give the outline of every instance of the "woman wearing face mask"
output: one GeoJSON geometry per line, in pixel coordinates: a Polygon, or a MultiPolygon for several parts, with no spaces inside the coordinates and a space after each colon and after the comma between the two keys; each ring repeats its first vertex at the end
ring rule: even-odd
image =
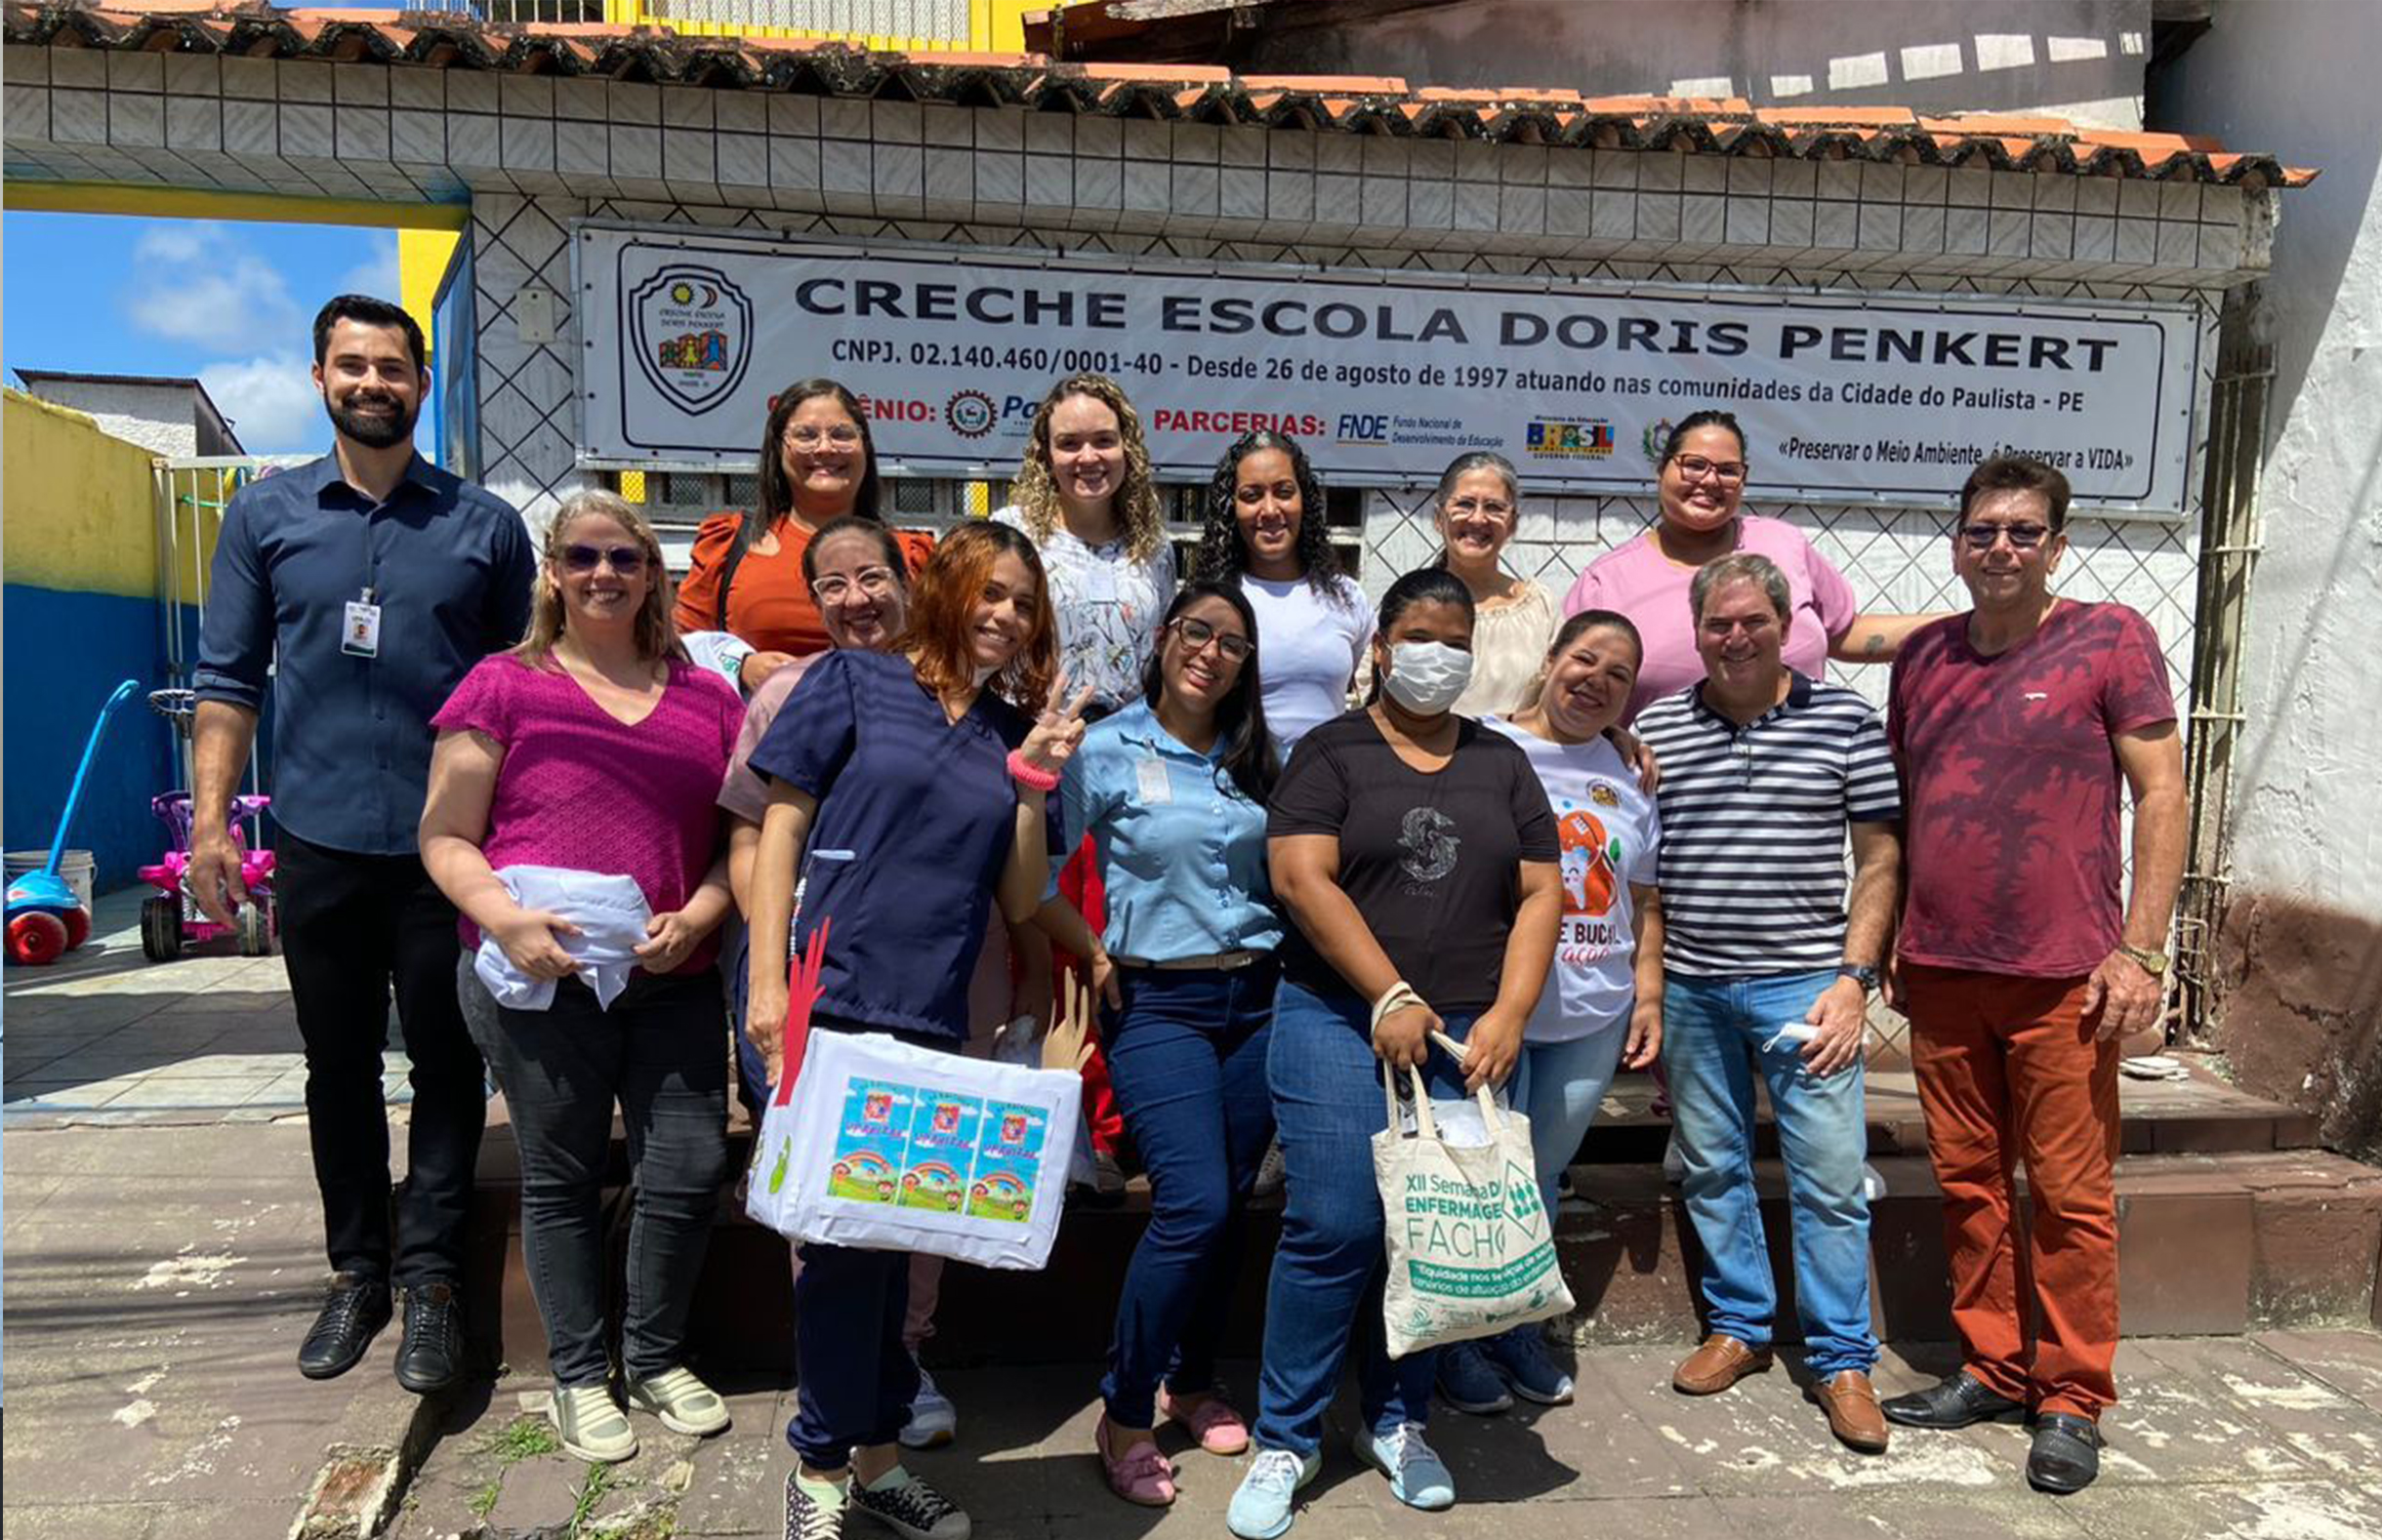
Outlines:
{"type": "MultiPolygon", "coordinates": [[[[794,384],[773,398],[759,453],[759,507],[750,513],[731,511],[709,517],[698,530],[686,578],[678,590],[675,622],[683,632],[728,631],[756,650],[740,663],[740,682],[748,693],[791,659],[824,651],[833,643],[801,578],[803,552],[816,533],[830,522],[853,514],[874,519],[879,515],[880,486],[867,421],[857,398],[834,380],[814,379],[794,384]]],[[[933,549],[931,536],[904,533],[900,538],[909,571],[917,571],[933,549]]]]}
{"type": "Polygon", "coordinates": [[[1164,1507],[1174,1499],[1174,1470],[1153,1441],[1154,1411],[1183,1426],[1208,1452],[1235,1456],[1248,1445],[1248,1429],[1213,1381],[1214,1358],[1238,1267],[1245,1204],[1272,1131],[1265,1069],[1282,928],[1266,874],[1265,804],[1277,772],[1261,703],[1254,622],[1245,595],[1230,586],[1194,582],[1170,605],[1139,701],[1096,724],[1065,771],[1059,795],[1067,843],[1090,835],[1106,881],[1105,953],[1116,969],[1118,1010],[1106,1038],[1115,1093],[1152,1183],[1151,1217],[1125,1278],[1095,1439],[1110,1488],[1131,1503],[1164,1507]]]}
{"type": "Polygon", "coordinates": [[[504,1003],[472,1025],[509,1105],[519,1150],[524,1244],[555,1384],[553,1413],[564,1449],[580,1460],[618,1462],[636,1454],[638,1439],[612,1390],[605,1317],[607,1269],[598,1193],[617,1102],[629,1132],[637,1211],[630,1237],[621,1362],[628,1403],[679,1433],[714,1434],[729,1426],[727,1404],[684,1366],[686,1329],[725,1163],[720,986],[712,934],[729,909],[714,796],[742,710],[725,682],[686,661],[675,638],[660,547],[643,519],[610,492],[580,492],[566,502],[549,530],[526,640],[474,666],[432,720],[439,730],[420,833],[426,870],[467,919],[466,959],[484,934],[498,943],[512,976],[504,1003]],[[580,969],[560,939],[584,933],[559,908],[584,895],[588,883],[531,889],[513,868],[551,868],[630,880],[651,913],[631,967],[580,969]]]}
{"type": "Polygon", "coordinates": [[[1372,1170],[1370,1138],[1384,1127],[1380,1074],[1424,1066],[1438,1095],[1505,1081],[1553,957],[1561,903],[1556,824],[1529,760],[1512,741],[1452,710],[1469,680],[1474,603],[1464,584],[1439,567],[1402,576],[1382,598],[1374,649],[1376,700],[1308,733],[1277,785],[1267,823],[1274,888],[1296,926],[1287,945],[1269,1053],[1269,1082],[1288,1177],[1288,1198],[1268,1293],[1254,1462],[1230,1506],[1228,1527],[1248,1540],[1267,1540],[1289,1529],[1295,1491],[1319,1469],[1323,1420],[1355,1333],[1363,1418],[1355,1452],[1389,1476],[1393,1496],[1415,1508],[1445,1509],[1456,1501],[1452,1478],[1423,1439],[1437,1354],[1421,1350],[1392,1363],[1381,1339],[1383,1215],[1372,1170]],[[1428,1042],[1442,1029],[1467,1048],[1459,1067],[1428,1042]]]}
{"type": "MultiPolygon", "coordinates": [[[[835,647],[887,654],[908,625],[910,581],[901,547],[891,531],[874,520],[851,515],[823,526],[802,551],[804,578],[835,647]]],[[[789,696],[822,654],[805,655],[774,672],[754,693],[717,801],[729,816],[729,877],[741,911],[752,903],[754,865],[768,798],[767,786],[748,763],[789,696]]],[[[968,1054],[988,1057],[1000,1028],[1017,1014],[1023,1000],[1012,993],[1010,930],[998,914],[992,917],[967,989],[968,1054]]],[[[745,1034],[747,958],[743,927],[738,923],[722,952],[733,1018],[737,1025],[740,1078],[746,1105],[757,1112],[768,1099],[767,1068],[760,1052],[745,1034]]],[[[933,1447],[956,1437],[956,1409],[922,1364],[918,1390],[897,1439],[905,1447],[933,1447]]],[[[903,1342],[914,1360],[932,1331],[944,1259],[921,1252],[910,1261],[903,1342]]]]}
{"type": "MultiPolygon", "coordinates": [[[[1523,748],[1550,801],[1559,833],[1562,917],[1553,967],[1526,1027],[1519,1066],[1509,1086],[1514,1105],[1530,1118],[1538,1179],[1548,1213],[1555,1212],[1559,1175],[1575,1156],[1619,1066],[1650,1068],[1661,1044],[1662,941],[1655,878],[1660,828],[1654,802],[1606,734],[1627,705],[1641,650],[1632,623],[1613,611],[1588,611],[1567,621],[1554,636],[1521,710],[1482,721],[1523,748]]],[[[1477,1415],[1503,1411],[1516,1396],[1547,1405],[1571,1400],[1572,1380],[1548,1358],[1540,1326],[1533,1322],[1493,1338],[1454,1345],[1440,1354],[1439,1390],[1452,1406],[1477,1415]]]]}
{"type": "MultiPolygon", "coordinates": [[[[914,1045],[956,1050],[968,1034],[965,990],[996,892],[1006,917],[1020,924],[1037,910],[1047,869],[1044,802],[1082,735],[1081,694],[1063,703],[1043,579],[1032,544],[1006,526],[975,522],[950,535],[919,577],[900,652],[838,651],[821,661],[787,701],[749,762],[771,786],[753,869],[747,1034],[776,1075],[789,1002],[788,951],[831,921],[811,1031],[889,1033],[914,1045]],[[798,871],[804,886],[800,934],[790,936],[798,871]],[[1014,699],[1042,707],[1032,723],[1014,699]]],[[[965,1514],[900,1466],[896,1439],[918,1389],[916,1364],[902,1343],[909,1259],[900,1253],[806,1243],[797,1294],[799,1412],[787,1434],[801,1462],[787,1481],[787,1536],[813,1540],[842,1534],[847,1505],[906,1533],[940,1540],[968,1532],[965,1514]]]]}
{"type": "Polygon", "coordinates": [[[1094,718],[1138,698],[1158,618],[1172,597],[1176,582],[1174,554],[1167,542],[1139,419],[1119,385],[1102,375],[1077,375],[1055,384],[1037,409],[1010,504],[992,514],[996,521],[1023,531],[1035,543],[1050,581],[1050,604],[1064,666],[1071,679],[1091,689],[1090,713],[1094,718]]]}
{"type": "Polygon", "coordinates": [[[1705,670],[1696,648],[1687,592],[1698,569],[1715,558],[1741,549],[1769,557],[1787,575],[1794,602],[1784,653],[1787,667],[1809,677],[1820,677],[1828,661],[1888,663],[1910,632],[1940,615],[1863,614],[1849,583],[1792,524],[1745,512],[1741,505],[1749,468],[1744,432],[1731,413],[1706,409],[1691,414],[1670,429],[1657,468],[1661,519],[1650,530],[1599,557],[1579,577],[1563,603],[1567,616],[1600,608],[1625,614],[1638,626],[1645,640],[1645,659],[1623,721],[1632,721],[1644,705],[1703,679],[1705,670]]]}
{"type": "Polygon", "coordinates": [[[1519,483],[1512,463],[1491,451],[1472,451],[1455,458],[1442,474],[1435,498],[1437,527],[1443,543],[1440,564],[1464,582],[1476,604],[1473,678],[1455,708],[1461,714],[1480,716],[1513,709],[1536,675],[1558,619],[1553,598],[1537,584],[1508,574],[1500,564],[1501,553],[1518,527],[1519,483]]]}
{"type": "Polygon", "coordinates": [[[1345,711],[1352,681],[1372,642],[1376,617],[1355,583],[1341,572],[1327,533],[1322,486],[1295,439],[1262,428],[1236,440],[1219,462],[1209,488],[1205,528],[1195,568],[1203,581],[1238,583],[1256,614],[1259,641],[1265,650],[1264,706],[1269,727],[1286,756],[1309,729],[1345,711]]]}

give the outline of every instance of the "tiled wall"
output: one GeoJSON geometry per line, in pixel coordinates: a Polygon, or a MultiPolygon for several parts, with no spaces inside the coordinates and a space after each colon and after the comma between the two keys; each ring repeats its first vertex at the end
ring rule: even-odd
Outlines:
{"type": "MultiPolygon", "coordinates": [[[[415,67],[11,47],[5,61],[7,175],[384,198],[472,201],[484,479],[536,517],[574,484],[575,349],[567,228],[580,216],[767,228],[809,235],[1162,255],[1166,257],[1737,284],[2204,301],[2267,267],[2275,194],[2215,185],[1906,165],[1626,151],[1255,128],[415,67]],[[558,297],[558,341],[524,345],[509,306],[532,279],[558,297]]],[[[2126,597],[2157,621],[2181,681],[2188,660],[2197,507],[2178,522],[2085,523],[2064,582],[2070,592],[2126,597]]],[[[1803,522],[1874,605],[1910,610],[1950,603],[1940,509],[1768,508],[1803,522]]],[[[1580,499],[1535,505],[1513,555],[1552,585],[1645,524],[1651,507],[1633,499],[1580,499]]],[[[1369,571],[1390,575],[1428,551],[1427,514],[1417,492],[1369,498],[1369,571]]]]}

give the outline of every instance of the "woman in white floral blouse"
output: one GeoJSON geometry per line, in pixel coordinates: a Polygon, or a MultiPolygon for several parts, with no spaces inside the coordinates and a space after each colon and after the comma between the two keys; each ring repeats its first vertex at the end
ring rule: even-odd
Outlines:
{"type": "Polygon", "coordinates": [[[1176,588],[1176,563],[1165,535],[1140,422],[1122,388],[1108,377],[1086,374],[1063,379],[1046,395],[1035,416],[1025,457],[1012,486],[1013,502],[992,516],[1026,533],[1038,547],[1048,581],[1064,665],[1071,686],[1091,687],[1090,715],[1104,714],[1137,699],[1157,626],[1176,588]]]}

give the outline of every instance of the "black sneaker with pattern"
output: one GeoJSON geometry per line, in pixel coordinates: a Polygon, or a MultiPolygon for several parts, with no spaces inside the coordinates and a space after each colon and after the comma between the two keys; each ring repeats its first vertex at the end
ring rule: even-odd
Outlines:
{"type": "Polygon", "coordinates": [[[968,1516],[955,1504],[915,1476],[903,1471],[900,1482],[880,1489],[866,1485],[855,1477],[849,1489],[849,1505],[910,1540],[967,1540],[972,1528],[968,1516]]]}
{"type": "Polygon", "coordinates": [[[844,1507],[831,1507],[818,1501],[802,1488],[796,1475],[790,1472],[786,1484],[784,1540],[842,1540],[844,1507]]]}

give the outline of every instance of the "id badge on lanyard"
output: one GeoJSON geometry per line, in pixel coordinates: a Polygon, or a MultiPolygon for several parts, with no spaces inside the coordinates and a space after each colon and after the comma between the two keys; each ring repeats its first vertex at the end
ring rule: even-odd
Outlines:
{"type": "Polygon", "coordinates": [[[360,599],[346,602],[342,635],[342,651],[348,655],[370,659],[377,657],[381,630],[382,609],[376,600],[376,590],[366,587],[360,599]]]}

